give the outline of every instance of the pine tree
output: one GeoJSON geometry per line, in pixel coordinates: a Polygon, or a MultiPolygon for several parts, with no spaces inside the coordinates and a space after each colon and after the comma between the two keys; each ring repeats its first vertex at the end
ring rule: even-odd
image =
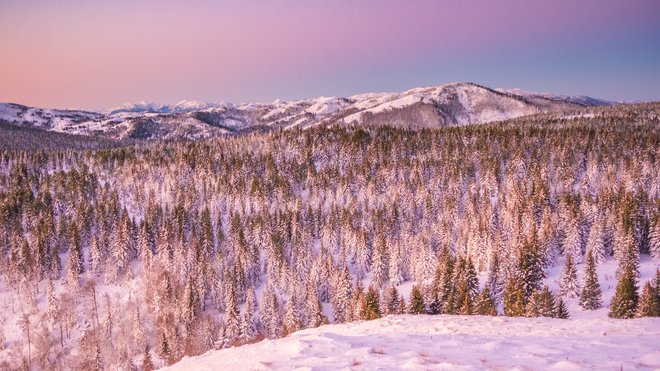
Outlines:
{"type": "Polygon", "coordinates": [[[414,285],[411,292],[408,313],[413,314],[421,314],[426,313],[426,310],[422,293],[418,286],[414,285]]]}
{"type": "Polygon", "coordinates": [[[384,236],[380,236],[378,239],[378,244],[374,248],[374,253],[373,260],[371,268],[372,278],[372,284],[379,289],[388,278],[388,270],[386,246],[387,244],[384,236]]]}
{"type": "Polygon", "coordinates": [[[656,215],[650,229],[649,234],[649,245],[651,257],[655,260],[660,259],[660,215],[656,215]]]}
{"type": "Polygon", "coordinates": [[[115,270],[114,274],[118,277],[123,276],[129,268],[129,264],[132,250],[131,230],[130,221],[127,214],[125,212],[119,223],[112,246],[112,259],[113,267],[115,270]]]}
{"type": "Polygon", "coordinates": [[[364,298],[363,311],[361,317],[366,320],[370,320],[377,319],[381,317],[379,301],[379,296],[378,292],[374,286],[370,285],[366,294],[364,298]]]}
{"type": "Polygon", "coordinates": [[[262,295],[260,314],[260,321],[266,332],[266,336],[270,338],[278,338],[282,329],[282,319],[281,319],[279,302],[273,286],[268,281],[262,295]]]}
{"type": "Polygon", "coordinates": [[[601,290],[596,271],[596,260],[591,250],[587,252],[587,256],[582,289],[580,296],[580,306],[586,310],[594,310],[601,307],[601,290]]]}
{"type": "Polygon", "coordinates": [[[466,285],[466,291],[470,299],[470,302],[473,302],[479,292],[479,281],[477,275],[476,270],[471,257],[468,257],[466,267],[464,278],[466,285]]]}
{"type": "Polygon", "coordinates": [[[307,327],[318,327],[322,325],[328,321],[324,314],[318,291],[315,285],[310,281],[306,294],[306,307],[307,327]]]}
{"type": "Polygon", "coordinates": [[[407,306],[407,305],[403,296],[400,296],[399,299],[397,310],[396,314],[402,314],[406,312],[407,306]]]}
{"type": "Polygon", "coordinates": [[[438,313],[454,313],[455,310],[454,303],[455,290],[453,278],[454,268],[454,258],[447,252],[445,256],[444,262],[439,281],[440,284],[438,288],[439,301],[442,307],[441,311],[438,313]]]}
{"type": "Polygon", "coordinates": [[[526,311],[525,316],[530,317],[539,317],[541,312],[541,296],[540,291],[536,290],[531,294],[526,306],[526,311]]]}
{"type": "Polygon", "coordinates": [[[658,288],[654,286],[651,282],[646,282],[642,290],[642,293],[639,299],[639,304],[637,310],[636,317],[660,317],[660,301],[658,301],[658,294],[657,292],[658,288]]]}
{"type": "Polygon", "coordinates": [[[300,317],[298,312],[293,291],[290,295],[286,305],[286,309],[284,317],[285,334],[289,334],[301,330],[301,324],[299,318],[300,317]]]}
{"type": "Polygon", "coordinates": [[[632,224],[624,221],[621,227],[620,236],[617,242],[619,254],[618,255],[619,263],[616,274],[618,278],[624,270],[629,270],[632,272],[635,282],[640,279],[639,264],[639,249],[635,244],[632,224]]]}
{"type": "Polygon", "coordinates": [[[81,239],[80,234],[78,227],[74,221],[70,228],[71,237],[70,254],[76,254],[75,260],[77,264],[77,273],[80,274],[84,273],[84,259],[81,239]]]}
{"type": "Polygon", "coordinates": [[[485,286],[489,291],[492,298],[495,304],[500,303],[502,298],[503,288],[502,272],[501,271],[499,254],[495,252],[491,260],[488,273],[488,280],[485,286]]]}
{"type": "Polygon", "coordinates": [[[351,311],[353,320],[364,320],[365,304],[364,296],[365,296],[363,285],[361,280],[358,279],[353,294],[352,303],[352,307],[351,311]]]}
{"type": "Polygon", "coordinates": [[[80,257],[72,247],[69,252],[67,259],[66,267],[67,275],[66,279],[67,283],[73,287],[79,286],[80,270],[80,263],[78,259],[80,257]]]}
{"type": "Polygon", "coordinates": [[[505,287],[503,296],[504,314],[511,317],[524,316],[526,311],[525,295],[519,280],[513,276],[510,276],[505,287]]]}
{"type": "Polygon", "coordinates": [[[138,240],[137,244],[138,252],[138,256],[143,265],[143,269],[150,270],[152,266],[153,260],[154,248],[155,244],[153,240],[150,224],[146,221],[143,221],[140,228],[138,235],[138,240]]]}
{"type": "Polygon", "coordinates": [[[158,345],[157,352],[158,356],[165,361],[168,365],[172,363],[172,357],[173,359],[172,351],[170,347],[170,342],[167,336],[164,331],[161,331],[158,345]]]}
{"type": "Polygon", "coordinates": [[[570,206],[566,229],[566,237],[564,241],[564,255],[567,260],[570,255],[573,262],[578,263],[582,262],[582,238],[580,228],[580,219],[577,213],[576,206],[570,206]]]}
{"type": "Polygon", "coordinates": [[[200,311],[199,299],[194,288],[193,278],[189,277],[186,284],[183,297],[182,303],[183,307],[182,310],[182,314],[185,326],[189,329],[195,321],[200,311]]]}
{"type": "Polygon", "coordinates": [[[142,363],[142,371],[152,371],[154,370],[154,366],[151,358],[151,354],[150,349],[148,344],[145,346],[142,363]]]}
{"type": "Polygon", "coordinates": [[[248,288],[247,295],[243,315],[241,318],[240,328],[241,340],[244,344],[250,341],[256,336],[257,332],[256,326],[254,318],[255,310],[257,308],[256,297],[253,288],[248,288]]]}
{"type": "Polygon", "coordinates": [[[556,302],[554,296],[546,284],[541,291],[538,300],[538,315],[542,317],[554,317],[555,315],[556,302]]]}
{"type": "Polygon", "coordinates": [[[557,302],[557,304],[555,312],[555,318],[563,319],[567,319],[571,317],[570,316],[567,308],[562,298],[560,297],[557,302]]]}
{"type": "Polygon", "coordinates": [[[538,240],[534,231],[534,235],[523,244],[519,254],[517,272],[519,281],[522,287],[525,298],[528,298],[534,290],[539,290],[544,276],[543,264],[541,257],[538,240]]]}
{"type": "Polygon", "coordinates": [[[227,289],[225,293],[225,314],[224,318],[225,328],[225,338],[224,343],[227,345],[232,345],[238,338],[240,334],[240,320],[239,315],[238,300],[232,273],[227,278],[227,289]]]}
{"type": "Polygon", "coordinates": [[[352,279],[347,266],[343,266],[345,267],[337,274],[332,291],[331,300],[335,322],[341,323],[350,320],[350,307],[352,283],[352,279]]]}
{"type": "Polygon", "coordinates": [[[602,221],[599,217],[593,224],[590,231],[587,242],[587,254],[591,253],[597,264],[604,261],[605,253],[605,245],[603,229],[602,221]]]}
{"type": "Polygon", "coordinates": [[[579,293],[579,289],[577,281],[577,268],[574,263],[572,255],[567,255],[563,272],[560,281],[560,295],[563,297],[573,298],[577,297],[579,293]]]}
{"type": "Polygon", "coordinates": [[[92,236],[92,238],[89,249],[89,275],[96,276],[101,271],[102,265],[102,253],[99,244],[99,240],[96,234],[92,236]]]}
{"type": "Polygon", "coordinates": [[[629,266],[620,274],[615,293],[611,301],[608,316],[612,318],[634,318],[637,307],[638,298],[636,282],[632,267],[629,266]]]}
{"type": "Polygon", "coordinates": [[[468,281],[464,278],[459,284],[457,291],[456,298],[456,304],[458,307],[457,314],[464,315],[471,315],[473,310],[473,302],[468,285],[468,281]]]}
{"type": "Polygon", "coordinates": [[[399,302],[400,295],[395,285],[391,285],[387,290],[383,298],[383,308],[382,313],[385,315],[397,314],[398,310],[399,302]]]}
{"type": "Polygon", "coordinates": [[[475,308],[475,313],[479,315],[497,316],[497,308],[494,301],[488,288],[484,288],[481,292],[477,298],[475,308]]]}

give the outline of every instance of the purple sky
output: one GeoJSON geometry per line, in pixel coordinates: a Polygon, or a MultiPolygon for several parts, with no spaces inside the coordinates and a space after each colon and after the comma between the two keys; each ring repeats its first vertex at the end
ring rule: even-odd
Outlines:
{"type": "Polygon", "coordinates": [[[497,0],[401,0],[271,0],[267,1],[153,0],[148,1],[2,0],[0,4],[0,100],[47,107],[79,107],[97,109],[140,100],[174,103],[182,99],[242,102],[352,94],[374,91],[399,91],[418,86],[436,85],[454,81],[472,81],[492,87],[521,88],[525,90],[573,95],[583,94],[613,100],[660,100],[660,0],[497,0]]]}

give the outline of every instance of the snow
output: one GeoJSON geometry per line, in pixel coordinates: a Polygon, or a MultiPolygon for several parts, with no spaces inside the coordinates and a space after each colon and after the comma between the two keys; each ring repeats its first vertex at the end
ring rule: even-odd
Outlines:
{"type": "MultiPolygon", "coordinates": [[[[331,325],[300,331],[287,337],[234,348],[212,351],[200,356],[187,358],[172,366],[169,370],[267,369],[339,369],[344,368],[375,369],[495,369],[502,368],[571,370],[588,368],[603,369],[656,369],[660,367],[660,318],[646,318],[625,320],[608,318],[609,305],[616,286],[616,261],[610,258],[596,267],[601,286],[603,307],[593,311],[581,310],[577,298],[565,300],[572,319],[492,317],[443,315],[439,316],[417,315],[389,316],[383,319],[331,325]]],[[[660,263],[643,254],[640,258],[640,287],[653,277],[660,263]]],[[[563,266],[563,259],[559,259],[554,267],[550,268],[545,283],[556,293],[563,266]]],[[[414,282],[407,281],[397,287],[403,297],[409,297],[414,282]]],[[[582,283],[584,264],[578,264],[578,283],[582,283]]],[[[331,309],[324,304],[325,314],[331,319],[331,309]]],[[[481,285],[485,282],[485,273],[480,276],[481,285]]]]}
{"type": "Polygon", "coordinates": [[[175,113],[191,112],[211,109],[222,108],[229,108],[233,106],[229,103],[223,102],[206,102],[191,100],[182,100],[170,108],[168,112],[175,113]]]}
{"type": "Polygon", "coordinates": [[[628,320],[598,319],[565,320],[545,318],[521,318],[470,316],[456,316],[400,315],[387,317],[377,320],[325,326],[301,331],[282,339],[266,340],[255,344],[209,352],[197,357],[187,358],[165,370],[276,369],[458,369],[463,370],[508,368],[531,369],[650,369],[660,367],[660,318],[648,318],[628,320]]]}
{"type": "MultiPolygon", "coordinates": [[[[204,111],[218,114],[221,125],[241,128],[257,125],[291,128],[299,126],[306,127],[339,123],[358,124],[362,122],[365,114],[379,114],[385,112],[406,109],[420,103],[434,105],[440,118],[430,115],[417,124],[430,126],[461,125],[492,122],[547,111],[560,110],[568,104],[601,105],[606,103],[587,97],[567,97],[500,89],[500,91],[528,98],[532,103],[495,94],[491,90],[473,84],[461,83],[451,83],[446,85],[415,88],[399,93],[370,93],[355,95],[348,98],[330,97],[284,101],[277,100],[271,104],[246,103],[235,106],[227,102],[209,102],[190,100],[183,100],[173,105],[164,105],[146,101],[124,104],[101,113],[80,111],[51,110],[0,103],[0,119],[16,123],[60,132],[87,135],[101,132],[117,138],[124,138],[140,117],[148,118],[156,124],[179,122],[185,125],[186,113],[204,111]],[[117,121],[124,123],[125,131],[118,131],[117,121]],[[224,117],[220,111],[229,111],[224,117]],[[221,122],[225,120],[234,120],[234,122],[221,122]]],[[[186,133],[174,125],[164,126],[144,137],[163,138],[173,138],[179,133],[186,133]]],[[[218,130],[205,130],[195,135],[196,138],[212,137],[218,135],[218,130]]]]}
{"type": "Polygon", "coordinates": [[[155,103],[153,102],[141,101],[137,103],[127,103],[108,109],[107,113],[111,114],[124,113],[156,113],[167,112],[168,106],[155,103]]]}
{"type": "Polygon", "coordinates": [[[313,105],[307,108],[306,112],[314,114],[316,116],[322,116],[331,115],[339,111],[342,107],[342,99],[337,97],[328,97],[330,98],[323,97],[319,97],[313,105]]]}

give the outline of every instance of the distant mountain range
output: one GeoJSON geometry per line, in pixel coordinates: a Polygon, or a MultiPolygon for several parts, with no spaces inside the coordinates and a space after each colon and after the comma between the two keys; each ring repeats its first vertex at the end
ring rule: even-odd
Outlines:
{"type": "Polygon", "coordinates": [[[556,112],[572,112],[589,107],[609,105],[614,103],[585,96],[571,97],[547,94],[529,93],[518,90],[493,89],[471,83],[452,83],[435,87],[416,88],[400,93],[371,93],[345,97],[322,97],[310,99],[286,101],[276,101],[270,104],[251,103],[238,105],[222,102],[204,102],[184,100],[174,105],[162,105],[146,102],[122,105],[102,112],[34,108],[12,103],[0,103],[0,122],[21,126],[57,132],[117,139],[153,140],[158,139],[200,139],[255,130],[302,127],[317,125],[378,125],[382,124],[417,128],[455,126],[493,122],[539,113],[556,112]]]}

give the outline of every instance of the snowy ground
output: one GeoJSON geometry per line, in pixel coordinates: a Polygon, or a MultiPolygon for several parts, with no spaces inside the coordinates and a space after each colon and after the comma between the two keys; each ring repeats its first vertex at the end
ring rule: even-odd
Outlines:
{"type": "MultiPolygon", "coordinates": [[[[593,311],[584,311],[579,307],[577,298],[567,299],[571,319],[490,317],[474,316],[436,316],[416,315],[391,316],[376,321],[331,325],[301,331],[282,339],[266,340],[256,344],[209,352],[198,357],[186,358],[169,369],[174,370],[218,370],[311,369],[315,370],[360,369],[519,369],[660,369],[660,318],[649,318],[625,320],[607,318],[609,306],[616,284],[615,272],[618,262],[611,258],[597,266],[602,292],[603,308],[593,311]]],[[[640,266],[640,287],[654,276],[658,263],[643,254],[640,266]]],[[[556,293],[563,266],[563,258],[549,272],[545,281],[556,293]]],[[[400,292],[408,298],[412,282],[407,282],[398,287],[400,292]]],[[[578,264],[578,279],[581,284],[584,264],[578,264]]]]}
{"type": "Polygon", "coordinates": [[[221,370],[300,369],[326,370],[343,369],[498,369],[502,368],[533,369],[660,369],[660,318],[648,318],[628,320],[596,319],[565,320],[544,318],[511,318],[507,317],[400,315],[373,321],[364,321],[339,325],[330,325],[298,332],[288,337],[235,348],[209,352],[201,356],[184,359],[168,370],[221,370]]]}

